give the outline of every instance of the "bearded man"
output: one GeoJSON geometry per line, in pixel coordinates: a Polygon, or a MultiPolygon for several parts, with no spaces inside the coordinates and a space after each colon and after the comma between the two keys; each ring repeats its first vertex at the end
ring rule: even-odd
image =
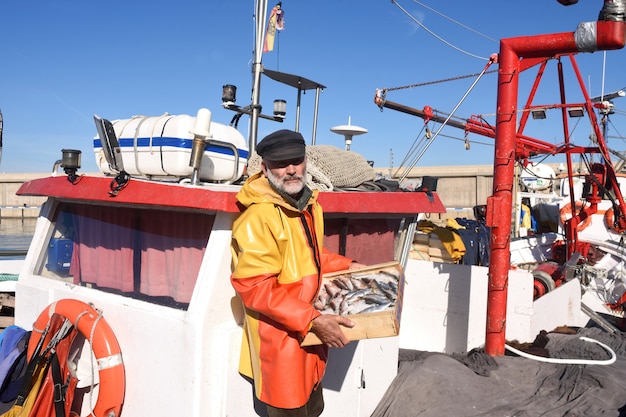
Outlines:
{"type": "Polygon", "coordinates": [[[261,171],[247,180],[236,198],[245,209],[234,223],[231,249],[233,257],[233,271],[231,282],[245,308],[245,318],[240,365],[240,372],[254,381],[255,396],[267,406],[268,416],[313,417],[321,415],[324,406],[321,383],[325,370],[329,346],[342,347],[349,343],[340,326],[353,327],[355,323],[342,316],[322,314],[313,307],[322,281],[322,274],[361,266],[350,259],[323,249],[324,225],[322,208],[317,201],[317,190],[313,191],[306,185],[306,144],[301,134],[290,130],[280,130],[265,137],[257,146],[256,151],[262,157],[261,171]],[[309,331],[315,333],[324,344],[301,348],[300,343],[309,331]]]}

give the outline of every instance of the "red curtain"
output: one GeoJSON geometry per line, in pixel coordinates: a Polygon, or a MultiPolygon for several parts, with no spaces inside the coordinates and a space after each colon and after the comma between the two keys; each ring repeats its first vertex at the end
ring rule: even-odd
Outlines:
{"type": "Polygon", "coordinates": [[[142,244],[141,253],[140,292],[152,296],[169,296],[178,302],[189,303],[204,254],[209,234],[213,224],[214,217],[203,214],[189,213],[174,215],[168,212],[151,211],[141,215],[142,244]]]}
{"type": "Polygon", "coordinates": [[[70,273],[74,278],[75,284],[86,283],[96,284],[100,287],[116,289],[126,292],[134,292],[134,255],[138,236],[132,225],[136,222],[136,210],[124,210],[95,206],[74,206],[73,224],[74,228],[73,238],[74,246],[70,268],[70,273]]]}
{"type": "Polygon", "coordinates": [[[108,288],[130,293],[138,292],[149,296],[170,297],[181,303],[189,303],[204,254],[207,242],[215,216],[199,213],[171,212],[125,208],[113,208],[83,205],[85,206],[73,206],[73,237],[74,245],[70,270],[76,284],[92,283],[102,288],[108,288]]]}

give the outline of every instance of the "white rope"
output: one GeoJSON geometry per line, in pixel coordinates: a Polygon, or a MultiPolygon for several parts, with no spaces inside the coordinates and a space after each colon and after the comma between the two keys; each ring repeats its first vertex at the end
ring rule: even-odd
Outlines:
{"type": "Polygon", "coordinates": [[[90,391],[89,396],[89,406],[92,413],[94,408],[93,405],[93,397],[95,376],[94,369],[94,360],[95,354],[93,350],[93,339],[95,332],[96,327],[99,321],[102,317],[102,315],[98,310],[98,316],[95,320],[93,324],[90,332],[89,341],[91,348],[91,373],[92,374],[90,391]]]}
{"type": "MultiPolygon", "coordinates": [[[[102,317],[101,311],[96,310],[98,313],[98,315],[94,321],[90,331],[89,340],[90,348],[91,352],[90,359],[91,377],[91,381],[89,395],[89,402],[90,416],[93,415],[93,395],[95,387],[94,357],[95,355],[93,349],[93,339],[97,325],[102,317]]],[[[89,311],[85,310],[78,315],[74,324],[75,327],[78,328],[78,323],[83,316],[90,313],[89,311]]]]}
{"type": "Polygon", "coordinates": [[[602,347],[611,354],[611,358],[604,360],[573,359],[553,358],[548,358],[529,354],[505,344],[505,349],[525,358],[541,362],[560,364],[571,364],[594,365],[608,365],[613,364],[616,360],[616,355],[610,347],[596,340],[581,335],[580,340],[595,343],[602,347]]]}

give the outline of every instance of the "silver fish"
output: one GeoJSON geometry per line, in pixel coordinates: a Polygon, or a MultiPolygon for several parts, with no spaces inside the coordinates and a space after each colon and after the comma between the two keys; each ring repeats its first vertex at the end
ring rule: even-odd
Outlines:
{"type": "Polygon", "coordinates": [[[351,300],[355,298],[362,297],[364,297],[372,292],[371,288],[365,288],[363,289],[357,290],[347,293],[344,298],[347,300],[351,300]]]}
{"type": "Polygon", "coordinates": [[[356,274],[348,273],[334,277],[332,280],[328,280],[321,288],[314,305],[316,309],[328,314],[350,315],[384,310],[393,306],[397,298],[398,283],[399,279],[397,274],[382,271],[373,273],[362,273],[356,274]]]}
{"type": "Polygon", "coordinates": [[[393,301],[386,297],[386,296],[378,294],[367,294],[363,296],[363,300],[367,302],[369,304],[375,304],[380,305],[388,303],[393,301]]]}
{"type": "Polygon", "coordinates": [[[373,305],[365,310],[361,311],[361,313],[369,313],[386,310],[392,307],[393,303],[389,302],[389,303],[377,305],[373,305]]]}

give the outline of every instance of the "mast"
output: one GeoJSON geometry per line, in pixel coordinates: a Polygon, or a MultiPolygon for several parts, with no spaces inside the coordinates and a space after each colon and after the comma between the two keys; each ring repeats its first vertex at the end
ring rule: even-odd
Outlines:
{"type": "Polygon", "coordinates": [[[253,75],[252,100],[251,105],[251,122],[249,140],[249,151],[251,154],[255,151],[258,132],[258,123],[260,111],[260,87],[261,73],[263,72],[262,63],[264,36],[264,29],[267,13],[267,0],[256,0],[255,21],[255,42],[254,55],[252,67],[253,75]]]}

